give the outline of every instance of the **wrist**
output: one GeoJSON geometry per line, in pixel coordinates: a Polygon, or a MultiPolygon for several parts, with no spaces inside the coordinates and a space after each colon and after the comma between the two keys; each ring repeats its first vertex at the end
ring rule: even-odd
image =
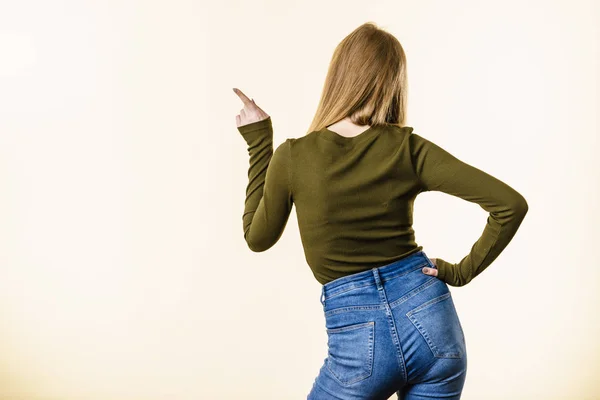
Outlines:
{"type": "Polygon", "coordinates": [[[453,264],[450,263],[440,258],[436,258],[435,264],[438,271],[438,273],[437,277],[441,280],[445,281],[445,279],[448,274],[449,269],[453,267],[453,264]]]}
{"type": "Polygon", "coordinates": [[[272,136],[273,132],[272,123],[271,117],[270,116],[265,119],[253,122],[249,124],[244,125],[237,127],[238,130],[244,139],[249,143],[266,136],[272,136]]]}

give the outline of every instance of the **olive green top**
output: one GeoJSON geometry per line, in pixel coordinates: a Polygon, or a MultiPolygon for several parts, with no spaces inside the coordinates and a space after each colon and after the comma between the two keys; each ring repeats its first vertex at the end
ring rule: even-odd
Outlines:
{"type": "Polygon", "coordinates": [[[460,160],[437,145],[413,132],[413,128],[394,125],[372,126],[357,136],[345,137],[325,128],[298,138],[288,138],[273,151],[273,136],[271,117],[237,128],[248,145],[249,165],[243,221],[244,237],[251,251],[262,252],[273,246],[282,235],[294,204],[306,260],[318,282],[324,284],[338,278],[388,264],[423,249],[416,243],[413,227],[413,203],[419,192],[440,191],[477,204],[489,213],[483,232],[466,256],[456,264],[437,257],[438,278],[453,286],[463,286],[487,268],[510,242],[527,213],[528,205],[523,196],[504,182],[460,160]]]}

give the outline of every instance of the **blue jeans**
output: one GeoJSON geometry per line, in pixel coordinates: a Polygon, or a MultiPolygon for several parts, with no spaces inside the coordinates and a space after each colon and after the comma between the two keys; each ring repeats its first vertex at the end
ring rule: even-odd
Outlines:
{"type": "Polygon", "coordinates": [[[395,394],[402,400],[439,399],[460,399],[466,377],[467,361],[465,337],[448,285],[440,279],[423,273],[422,267],[436,267],[422,250],[393,263],[336,279],[322,286],[321,299],[326,322],[328,352],[307,400],[343,400],[376,399],[386,400],[395,394]]]}

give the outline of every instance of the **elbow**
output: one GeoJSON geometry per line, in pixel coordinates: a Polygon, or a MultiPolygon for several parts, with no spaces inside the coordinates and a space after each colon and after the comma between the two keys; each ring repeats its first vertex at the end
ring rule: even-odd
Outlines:
{"type": "Polygon", "coordinates": [[[525,216],[529,210],[529,206],[526,199],[520,193],[516,193],[513,200],[511,201],[509,206],[512,211],[512,213],[517,219],[522,220],[526,217],[525,216]]]}
{"type": "Polygon", "coordinates": [[[253,252],[258,253],[263,252],[269,249],[274,244],[268,242],[264,240],[260,240],[252,237],[250,235],[246,235],[245,238],[248,248],[253,252]]]}
{"type": "Polygon", "coordinates": [[[256,253],[258,253],[266,251],[269,247],[267,246],[262,245],[259,243],[258,243],[247,241],[248,247],[250,250],[256,253]]]}
{"type": "Polygon", "coordinates": [[[249,249],[253,252],[258,253],[263,252],[272,247],[273,243],[271,243],[267,235],[261,234],[256,229],[254,230],[251,229],[251,225],[246,226],[248,227],[244,227],[244,238],[249,249]]]}
{"type": "Polygon", "coordinates": [[[528,211],[528,204],[526,200],[523,196],[519,194],[519,195],[514,203],[512,207],[515,211],[515,214],[519,216],[520,219],[524,219],[524,218],[528,211]]]}

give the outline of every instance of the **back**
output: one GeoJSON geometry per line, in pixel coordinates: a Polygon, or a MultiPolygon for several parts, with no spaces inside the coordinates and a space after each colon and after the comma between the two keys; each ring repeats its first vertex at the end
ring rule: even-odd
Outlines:
{"type": "Polygon", "coordinates": [[[288,138],[273,151],[271,117],[237,128],[248,144],[250,159],[243,223],[245,240],[252,251],[264,251],[274,245],[282,234],[294,203],[306,259],[316,279],[323,284],[338,278],[388,264],[421,250],[412,227],[413,203],[419,192],[434,190],[444,192],[478,204],[490,213],[481,236],[471,248],[471,252],[455,265],[437,257],[438,278],[453,286],[465,285],[490,265],[511,240],[527,212],[528,206],[523,196],[502,181],[460,160],[432,142],[413,132],[413,128],[390,125],[372,127],[355,137],[345,137],[325,128],[310,133],[300,138],[288,138]]]}
{"type": "Polygon", "coordinates": [[[299,228],[307,261],[318,281],[324,283],[343,276],[388,264],[422,249],[417,245],[412,225],[413,202],[420,189],[417,179],[412,169],[407,138],[413,128],[385,127],[372,127],[355,137],[345,137],[325,129],[291,141],[292,188],[299,228]]]}

